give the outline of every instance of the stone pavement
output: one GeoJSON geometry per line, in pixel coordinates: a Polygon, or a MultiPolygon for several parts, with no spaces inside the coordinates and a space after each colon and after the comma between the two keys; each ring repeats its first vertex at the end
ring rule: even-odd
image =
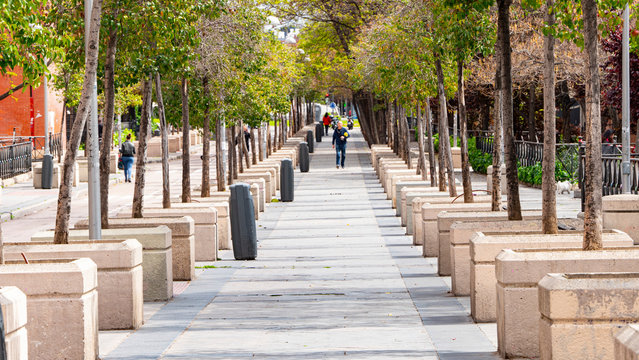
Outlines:
{"type": "MultiPolygon", "coordinates": [[[[496,359],[495,326],[479,326],[470,320],[467,299],[450,297],[448,280],[438,277],[435,260],[421,258],[421,248],[414,248],[401,227],[370,165],[368,149],[359,132],[355,130],[347,151],[346,170],[335,169],[333,151],[327,138],[316,146],[309,173],[296,172],[295,202],[289,203],[271,203],[258,224],[259,251],[257,261],[233,262],[231,252],[223,252],[224,261],[197,264],[201,267],[208,265],[216,268],[202,268],[197,279],[181,294],[168,304],[156,306],[148,315],[145,325],[135,333],[121,333],[112,337],[107,349],[101,341],[103,359],[198,359],[221,358],[308,359],[352,358],[357,359],[496,359]]],[[[102,341],[111,334],[101,332],[102,341]]]]}

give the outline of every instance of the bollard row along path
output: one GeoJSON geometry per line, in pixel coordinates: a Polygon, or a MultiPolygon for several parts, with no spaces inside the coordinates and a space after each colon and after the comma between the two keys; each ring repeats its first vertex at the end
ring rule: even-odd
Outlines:
{"type": "Polygon", "coordinates": [[[223,262],[199,263],[198,276],[186,290],[155,312],[141,328],[113,346],[101,347],[102,359],[146,359],[167,358],[196,359],[223,358],[312,359],[350,358],[355,359],[497,359],[494,327],[477,325],[470,320],[467,299],[451,297],[446,278],[438,277],[436,260],[421,257],[421,246],[414,247],[410,236],[406,235],[370,164],[369,150],[357,128],[348,143],[345,169],[335,169],[335,154],[330,145],[330,136],[315,144],[308,173],[295,172],[295,200],[291,203],[272,203],[258,222],[258,258],[254,261],[233,261],[231,251],[222,252],[223,262]]]}

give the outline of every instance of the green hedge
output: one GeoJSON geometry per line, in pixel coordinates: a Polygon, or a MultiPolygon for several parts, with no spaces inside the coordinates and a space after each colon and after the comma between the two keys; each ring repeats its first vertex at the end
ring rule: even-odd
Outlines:
{"type": "MultiPolygon", "coordinates": [[[[476,139],[472,136],[468,141],[469,160],[470,164],[475,172],[483,174],[487,174],[487,167],[492,165],[492,154],[486,153],[482,153],[476,146],[476,139]]],[[[541,185],[542,181],[542,168],[541,163],[534,164],[536,165],[526,167],[518,166],[518,178],[520,182],[535,185],[541,185]]],[[[560,163],[556,162],[555,167],[555,177],[556,181],[573,181],[569,173],[563,169],[560,163]]]]}
{"type": "Polygon", "coordinates": [[[485,174],[487,173],[487,167],[491,165],[493,160],[492,155],[488,153],[482,153],[476,146],[476,137],[471,137],[468,141],[469,162],[474,171],[478,173],[485,174]]]}

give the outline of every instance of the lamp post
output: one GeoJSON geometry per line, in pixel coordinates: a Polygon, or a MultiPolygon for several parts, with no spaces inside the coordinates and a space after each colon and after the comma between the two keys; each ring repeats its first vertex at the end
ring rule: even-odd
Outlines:
{"type": "MultiPolygon", "coordinates": [[[[90,104],[90,111],[87,120],[87,140],[86,147],[89,151],[87,160],[88,170],[88,196],[89,218],[89,237],[92,241],[101,239],[101,213],[100,196],[99,173],[99,164],[98,160],[99,154],[99,139],[97,110],[98,106],[97,101],[97,79],[92,85],[90,104]]],[[[91,24],[91,13],[93,4],[93,0],[84,0],[85,10],[85,57],[88,57],[90,28],[91,24]]]]}
{"type": "Polygon", "coordinates": [[[623,14],[622,47],[622,192],[626,194],[630,193],[630,176],[631,172],[630,165],[630,83],[629,60],[629,6],[626,2],[623,14]]]}

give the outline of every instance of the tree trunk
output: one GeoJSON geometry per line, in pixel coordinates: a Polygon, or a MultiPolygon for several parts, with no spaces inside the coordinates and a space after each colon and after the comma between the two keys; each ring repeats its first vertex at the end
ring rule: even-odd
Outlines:
{"type": "Polygon", "coordinates": [[[244,171],[244,167],[243,163],[244,153],[243,155],[244,147],[241,145],[244,143],[242,127],[241,126],[240,124],[236,124],[234,127],[234,136],[235,134],[235,129],[239,130],[239,133],[235,139],[235,141],[237,152],[237,162],[239,169],[239,173],[243,173],[244,171]]]}
{"type": "MultiPolygon", "coordinates": [[[[440,106],[439,123],[439,137],[440,143],[439,156],[443,158],[443,164],[446,168],[448,177],[449,194],[452,198],[457,196],[454,172],[452,165],[452,161],[449,157],[451,149],[450,140],[448,129],[447,105],[444,84],[444,76],[440,58],[438,54],[435,54],[435,65],[437,74],[438,94],[440,106]]],[[[442,165],[442,161],[440,161],[440,166],[442,165]]]]}
{"type": "Polygon", "coordinates": [[[602,178],[601,145],[600,90],[599,67],[598,59],[597,2],[593,0],[582,0],[581,4],[582,8],[584,25],[583,29],[586,64],[586,125],[585,174],[586,172],[584,193],[585,199],[584,222],[584,242],[583,246],[585,250],[596,250],[602,248],[602,178]]]}
{"type": "Polygon", "coordinates": [[[408,123],[408,121],[405,108],[404,108],[402,121],[404,125],[404,131],[406,147],[405,148],[405,156],[407,164],[408,169],[412,169],[412,162],[410,150],[410,133],[408,123]]]}
{"type": "Polygon", "coordinates": [[[519,195],[519,187],[517,171],[517,160],[514,139],[513,106],[512,83],[511,47],[510,36],[510,10],[511,0],[498,0],[498,30],[501,34],[500,40],[502,45],[500,47],[502,68],[501,73],[503,93],[502,103],[504,134],[504,150],[506,164],[508,215],[508,220],[520,220],[522,219],[519,195]]]}
{"type": "Polygon", "coordinates": [[[162,169],[163,191],[162,204],[164,208],[171,208],[170,193],[169,166],[168,157],[169,159],[168,132],[168,126],[166,121],[164,104],[163,100],[161,84],[161,77],[158,71],[155,77],[156,98],[157,102],[160,121],[161,142],[162,160],[162,169]]]}
{"type": "Polygon", "coordinates": [[[59,189],[54,239],[54,243],[59,244],[67,244],[70,212],[71,208],[71,198],[72,176],[73,170],[78,149],[82,134],[89,111],[97,111],[97,109],[91,109],[91,94],[96,81],[98,61],[99,39],[102,4],[102,0],[94,0],[91,16],[91,23],[88,44],[88,52],[85,63],[86,63],[85,74],[81,96],[76,115],[76,119],[72,127],[70,139],[68,143],[64,159],[64,167],[62,173],[62,180],[59,189]]]}
{"type": "Polygon", "coordinates": [[[143,200],[145,184],[145,167],[147,159],[147,150],[148,142],[151,134],[151,118],[152,96],[152,81],[150,76],[143,80],[142,93],[142,112],[140,120],[137,155],[136,162],[136,170],[135,183],[132,207],[132,218],[142,218],[143,200]]]}
{"type": "MultiPolygon", "coordinates": [[[[182,202],[187,203],[191,202],[190,160],[190,129],[189,108],[188,85],[186,77],[183,77],[180,89],[181,93],[182,109],[182,130],[183,134],[182,159],[182,202]]],[[[205,138],[205,142],[209,142],[210,137],[205,138]]]]}
{"type": "Polygon", "coordinates": [[[417,108],[417,118],[418,124],[417,128],[418,134],[418,140],[419,156],[420,168],[422,180],[426,181],[428,177],[427,171],[425,150],[424,141],[424,121],[423,119],[420,105],[418,103],[417,108]]]}
{"type": "Polygon", "coordinates": [[[258,141],[259,153],[259,160],[260,162],[264,161],[264,155],[265,155],[263,151],[264,140],[263,137],[263,124],[260,124],[260,125],[257,130],[258,141]]]}
{"type": "MultiPolygon", "coordinates": [[[[277,120],[278,116],[276,115],[275,114],[273,121],[274,121],[273,130],[274,131],[272,145],[272,152],[276,152],[277,150],[278,129],[278,124],[277,120]]],[[[269,144],[271,141],[271,137],[270,130],[269,128],[268,134],[269,144]]]]}
{"type": "MultiPolygon", "coordinates": [[[[256,146],[255,136],[256,134],[255,128],[251,128],[250,133],[251,131],[251,139],[252,159],[252,164],[256,166],[258,157],[257,154],[259,150],[260,152],[260,159],[262,158],[261,149],[257,149],[256,146]]],[[[258,128],[258,134],[257,136],[259,137],[261,133],[261,128],[258,128]]],[[[261,139],[257,139],[259,140],[259,144],[261,144],[261,139]]]]}
{"type": "Polygon", "coordinates": [[[500,211],[501,203],[501,174],[501,164],[502,166],[501,152],[503,120],[502,113],[503,106],[502,101],[502,87],[501,74],[502,70],[500,48],[500,39],[501,35],[498,31],[498,38],[495,47],[495,59],[496,65],[495,82],[494,105],[494,125],[493,148],[493,158],[491,205],[491,211],[500,211]]]}
{"type": "Polygon", "coordinates": [[[428,137],[428,143],[427,143],[429,155],[430,177],[431,185],[429,186],[433,187],[437,186],[436,169],[436,162],[434,148],[433,138],[432,119],[432,115],[430,105],[430,98],[426,98],[426,103],[425,113],[426,119],[426,129],[428,137]]]}
{"type": "MultiPolygon", "coordinates": [[[[556,123],[555,92],[555,65],[554,46],[555,38],[551,35],[545,35],[544,40],[544,143],[542,166],[542,229],[545,234],[558,234],[556,207],[555,159],[555,145],[556,141],[555,136],[556,123]]],[[[554,0],[546,0],[546,24],[550,27],[554,26],[555,18],[553,7],[554,7],[554,0]]]]}
{"type": "MultiPolygon", "coordinates": [[[[203,132],[203,143],[202,166],[201,197],[209,197],[211,184],[210,183],[210,124],[211,111],[210,106],[207,101],[204,109],[203,132]]],[[[208,99],[209,95],[208,80],[205,76],[203,80],[204,97],[208,99]]],[[[221,144],[218,138],[217,125],[217,120],[216,123],[216,158],[221,154],[221,149],[219,153],[217,149],[221,144]]],[[[219,169],[217,166],[217,158],[216,160],[217,182],[224,184],[224,177],[219,177],[219,169]]]]}
{"type": "Polygon", "coordinates": [[[107,47],[105,64],[104,87],[104,110],[102,140],[99,159],[100,167],[100,177],[101,223],[102,228],[108,229],[109,207],[108,199],[109,191],[110,160],[114,119],[115,97],[114,69],[115,65],[117,48],[118,37],[117,28],[112,28],[109,33],[109,37],[107,41],[107,47]]]}
{"type": "MultiPolygon", "coordinates": [[[[529,102],[528,125],[528,141],[534,142],[538,141],[536,134],[536,123],[535,118],[536,110],[535,106],[536,94],[536,84],[534,81],[530,83],[529,90],[529,102]]],[[[554,58],[554,52],[553,54],[553,60],[554,58]]]]}
{"type": "Polygon", "coordinates": [[[461,145],[462,175],[462,179],[464,195],[464,203],[472,203],[473,201],[472,187],[470,175],[470,169],[467,138],[467,118],[465,100],[465,93],[463,73],[464,67],[464,61],[458,61],[458,112],[460,125],[461,145]]]}
{"type": "Polygon", "coordinates": [[[228,185],[231,185],[235,182],[233,181],[236,176],[236,172],[237,170],[235,164],[235,153],[234,138],[233,140],[234,134],[234,126],[230,126],[227,128],[228,156],[228,172],[229,170],[228,179],[228,185]]]}
{"type": "Polygon", "coordinates": [[[217,190],[221,192],[226,190],[225,177],[225,173],[222,144],[222,134],[225,129],[224,122],[219,113],[215,118],[215,128],[216,142],[216,176],[217,190]]]}
{"type": "Polygon", "coordinates": [[[568,83],[567,79],[561,82],[561,93],[560,100],[562,115],[561,113],[562,123],[562,135],[564,143],[569,143],[571,138],[570,110],[570,96],[568,83]]]}

